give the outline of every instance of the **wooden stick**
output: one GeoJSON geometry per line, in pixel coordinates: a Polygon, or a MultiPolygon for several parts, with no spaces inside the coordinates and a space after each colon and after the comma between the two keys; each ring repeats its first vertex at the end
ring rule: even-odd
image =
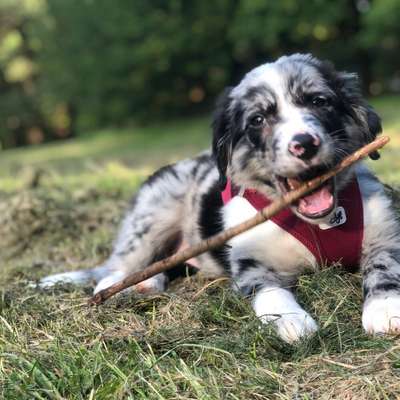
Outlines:
{"type": "Polygon", "coordinates": [[[315,189],[338,173],[371,153],[376,151],[388,143],[390,139],[386,136],[382,136],[371,143],[363,147],[347,157],[331,170],[320,176],[306,182],[296,189],[289,192],[261,210],[253,217],[216,235],[210,237],[202,241],[197,244],[178,252],[171,256],[152,264],[142,271],[131,274],[121,281],[105,289],[100,291],[90,299],[89,304],[96,305],[100,304],[113,295],[125,289],[149,278],[155,275],[170,269],[186,261],[203,253],[220,247],[225,243],[234,237],[264,222],[285,208],[289,205],[315,189]]]}

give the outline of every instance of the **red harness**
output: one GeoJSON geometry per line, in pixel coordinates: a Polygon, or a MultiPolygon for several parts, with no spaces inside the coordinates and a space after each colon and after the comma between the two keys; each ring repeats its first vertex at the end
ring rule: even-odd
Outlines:
{"type": "MultiPolygon", "coordinates": [[[[357,179],[355,179],[338,194],[338,206],[343,206],[347,218],[346,222],[341,225],[324,230],[316,225],[310,224],[297,217],[288,207],[270,219],[276,224],[289,233],[302,243],[316,258],[320,265],[328,265],[339,262],[344,266],[349,268],[358,266],[360,260],[363,235],[363,212],[362,201],[357,179]]],[[[260,193],[253,189],[246,189],[243,195],[255,209],[259,210],[270,204],[270,200],[260,193]]],[[[238,192],[228,179],[226,187],[222,193],[222,197],[224,204],[228,203],[238,192]]]]}

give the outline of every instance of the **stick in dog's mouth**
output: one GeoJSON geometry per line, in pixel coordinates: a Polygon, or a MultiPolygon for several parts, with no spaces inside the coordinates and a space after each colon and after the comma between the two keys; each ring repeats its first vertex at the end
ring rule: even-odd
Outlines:
{"type": "MultiPolygon", "coordinates": [[[[383,136],[361,148],[345,158],[338,164],[330,170],[323,174],[299,185],[298,181],[291,183],[294,188],[260,211],[253,217],[248,220],[215,235],[160,261],[154,263],[142,271],[131,274],[121,281],[107,288],[100,291],[88,301],[90,305],[99,305],[115,294],[127,288],[137,284],[149,278],[179,265],[194,257],[206,252],[220,247],[234,237],[264,222],[272,217],[288,206],[296,202],[307,201],[314,204],[319,202],[316,198],[322,199],[321,203],[329,202],[325,198],[330,197],[325,192],[329,186],[329,182],[341,171],[370,154],[374,154],[389,142],[389,137],[383,136]]],[[[311,204],[310,209],[314,209],[311,204]]]]}
{"type": "MultiPolygon", "coordinates": [[[[335,182],[335,178],[331,178],[319,187],[292,204],[300,214],[308,218],[313,219],[321,218],[329,214],[335,208],[336,202],[335,182]]],[[[304,181],[299,179],[278,177],[281,191],[285,194],[300,187],[305,183],[304,181]]]]}

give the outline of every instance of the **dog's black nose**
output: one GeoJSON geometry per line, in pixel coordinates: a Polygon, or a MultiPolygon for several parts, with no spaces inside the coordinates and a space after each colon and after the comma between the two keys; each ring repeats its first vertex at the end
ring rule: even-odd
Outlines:
{"type": "Polygon", "coordinates": [[[295,135],[292,139],[289,144],[288,149],[291,154],[296,157],[304,160],[308,160],[315,156],[319,149],[321,143],[319,138],[308,133],[301,133],[295,135]]]}

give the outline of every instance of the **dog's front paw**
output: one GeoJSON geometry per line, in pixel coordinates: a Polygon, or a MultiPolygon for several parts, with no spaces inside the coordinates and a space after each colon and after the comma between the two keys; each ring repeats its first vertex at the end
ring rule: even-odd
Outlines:
{"type": "Polygon", "coordinates": [[[306,312],[302,311],[303,312],[298,312],[283,314],[274,321],[279,335],[282,339],[288,343],[293,343],[312,335],[318,330],[318,326],[314,319],[306,312]]]}
{"type": "Polygon", "coordinates": [[[275,326],[280,337],[286,342],[291,343],[298,341],[316,332],[318,328],[317,324],[314,320],[296,301],[292,292],[286,289],[275,287],[267,287],[257,292],[253,302],[253,306],[256,314],[263,323],[273,323],[275,326]]]}
{"type": "Polygon", "coordinates": [[[400,296],[391,296],[393,297],[377,298],[373,298],[367,301],[364,305],[362,317],[362,323],[366,333],[375,334],[400,333],[400,296]]]}

